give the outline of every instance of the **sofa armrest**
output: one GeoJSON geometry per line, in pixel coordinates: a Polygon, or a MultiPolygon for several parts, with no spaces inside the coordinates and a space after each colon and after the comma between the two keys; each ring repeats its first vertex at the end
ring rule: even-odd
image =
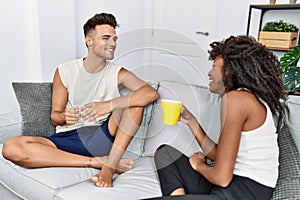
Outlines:
{"type": "Polygon", "coordinates": [[[1,114],[0,115],[0,143],[2,143],[7,139],[14,136],[22,135],[22,119],[21,115],[19,111],[14,112],[1,114]]]}
{"type": "Polygon", "coordinates": [[[273,194],[272,200],[283,199],[300,199],[300,156],[290,130],[290,128],[285,120],[284,120],[282,125],[278,134],[279,156],[279,160],[280,164],[279,167],[279,176],[277,182],[276,187],[273,194]]]}

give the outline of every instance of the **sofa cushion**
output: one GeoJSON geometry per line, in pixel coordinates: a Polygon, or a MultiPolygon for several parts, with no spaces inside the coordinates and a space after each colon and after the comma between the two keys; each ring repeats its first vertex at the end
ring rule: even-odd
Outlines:
{"type": "MultiPolygon", "coordinates": [[[[73,185],[86,180],[90,178],[96,171],[90,168],[63,168],[65,167],[58,168],[58,167],[34,169],[26,169],[17,165],[16,165],[9,161],[4,159],[1,153],[0,158],[0,182],[7,188],[12,191],[17,195],[25,199],[54,199],[55,191],[61,188],[73,185]],[[26,188],[26,190],[23,189],[26,188]]],[[[2,153],[2,144],[0,144],[0,149],[2,153]]]]}
{"type": "Polygon", "coordinates": [[[21,135],[22,133],[21,126],[21,122],[22,120],[21,115],[19,111],[15,112],[0,114],[0,143],[2,143],[7,139],[11,137],[21,135]]]}
{"type": "MultiPolygon", "coordinates": [[[[131,141],[129,145],[126,150],[125,155],[127,157],[132,157],[136,156],[140,157],[144,151],[144,145],[145,139],[151,119],[153,110],[153,105],[156,103],[154,102],[149,104],[144,108],[144,110],[142,122],[138,131],[134,137],[131,141]],[[131,154],[135,154],[133,156],[129,155],[131,154]]],[[[148,82],[153,88],[157,90],[159,86],[158,82],[150,82],[152,81],[148,82]]],[[[125,94],[124,92],[123,95],[125,94]]]]}
{"type": "MultiPolygon", "coordinates": [[[[193,113],[211,139],[212,139],[217,143],[220,132],[220,97],[217,95],[209,92],[208,88],[204,86],[199,86],[167,81],[161,81],[158,89],[161,99],[170,99],[182,101],[184,105],[193,113]]],[[[147,137],[145,143],[145,150],[143,154],[145,156],[152,156],[157,148],[162,144],[169,144],[180,150],[187,155],[191,155],[196,151],[200,150],[199,146],[193,135],[187,126],[179,121],[175,126],[164,125],[161,121],[161,112],[160,101],[157,101],[153,109],[153,116],[148,129],[147,137]]]]}
{"type": "Polygon", "coordinates": [[[55,126],[51,122],[50,116],[51,112],[52,83],[48,82],[39,83],[29,82],[13,82],[12,85],[17,99],[19,104],[22,117],[22,134],[25,135],[38,136],[49,136],[55,133],[55,126]]]}
{"type": "Polygon", "coordinates": [[[278,137],[279,151],[279,175],[272,199],[274,200],[281,199],[300,199],[300,157],[288,126],[285,122],[280,130],[278,137]]]}
{"type": "MultiPolygon", "coordinates": [[[[140,199],[161,196],[161,192],[155,170],[155,166],[152,158],[139,158],[135,161],[133,169],[120,175],[115,175],[113,180],[114,188],[98,188],[89,180],[93,175],[99,172],[99,170],[91,168],[57,167],[33,169],[26,169],[4,159],[1,153],[0,158],[0,187],[3,187],[7,190],[13,191],[14,194],[24,199],[41,199],[45,200],[60,199],[68,200],[95,199],[101,198],[108,199],[123,199],[126,193],[125,199],[140,199]]],[[[2,144],[0,144],[0,151],[2,151],[2,144]]],[[[5,198],[6,197],[1,196],[0,199],[5,198]]],[[[1,188],[0,191],[5,189],[1,188]]]]}
{"type": "Polygon", "coordinates": [[[92,199],[90,200],[99,199],[115,200],[124,199],[133,200],[142,199],[146,199],[154,197],[158,197],[162,195],[159,183],[156,172],[155,167],[154,161],[152,157],[145,157],[143,158],[138,158],[135,162],[134,168],[133,169],[114,178],[113,184],[113,188],[100,188],[96,187],[92,184],[90,180],[85,181],[71,187],[65,188],[57,193],[55,199],[60,200],[73,200],[92,199]]]}

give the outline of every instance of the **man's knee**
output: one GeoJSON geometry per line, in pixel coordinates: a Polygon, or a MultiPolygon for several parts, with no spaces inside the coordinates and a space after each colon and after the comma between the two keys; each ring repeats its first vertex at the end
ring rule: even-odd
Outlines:
{"type": "Polygon", "coordinates": [[[4,142],[2,150],[2,154],[4,158],[8,160],[15,161],[20,160],[22,156],[22,151],[21,149],[22,141],[24,142],[23,138],[21,136],[18,136],[10,138],[4,142]]]}

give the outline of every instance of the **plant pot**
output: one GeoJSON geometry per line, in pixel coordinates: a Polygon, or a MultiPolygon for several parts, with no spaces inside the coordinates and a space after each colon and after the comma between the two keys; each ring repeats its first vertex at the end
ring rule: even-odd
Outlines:
{"type": "Polygon", "coordinates": [[[290,128],[291,134],[298,149],[298,150],[300,154],[300,120],[299,122],[300,115],[300,97],[298,96],[292,95],[288,95],[288,100],[287,98],[286,104],[288,107],[289,112],[288,113],[287,117],[288,121],[287,121],[290,128]]]}
{"type": "Polygon", "coordinates": [[[260,31],[259,36],[258,42],[259,42],[264,45],[268,48],[273,49],[282,49],[287,50],[292,48],[296,46],[297,44],[298,32],[276,32],[260,31]]]}

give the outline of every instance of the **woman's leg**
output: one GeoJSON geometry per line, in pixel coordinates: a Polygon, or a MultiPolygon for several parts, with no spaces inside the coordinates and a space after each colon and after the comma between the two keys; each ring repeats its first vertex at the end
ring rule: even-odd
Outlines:
{"type": "Polygon", "coordinates": [[[240,176],[234,175],[233,179],[229,186],[225,188],[223,188],[215,186],[211,193],[211,195],[216,196],[218,200],[219,199],[224,199],[241,200],[245,199],[250,200],[266,200],[271,199],[274,189],[263,185],[252,180],[246,177],[242,177],[240,176]]]}
{"type": "Polygon", "coordinates": [[[154,157],[156,166],[160,181],[162,192],[164,196],[172,194],[172,195],[193,194],[208,194],[212,186],[207,180],[192,168],[189,162],[189,158],[174,148],[170,146],[166,145],[161,145],[156,151],[154,157]]]}

